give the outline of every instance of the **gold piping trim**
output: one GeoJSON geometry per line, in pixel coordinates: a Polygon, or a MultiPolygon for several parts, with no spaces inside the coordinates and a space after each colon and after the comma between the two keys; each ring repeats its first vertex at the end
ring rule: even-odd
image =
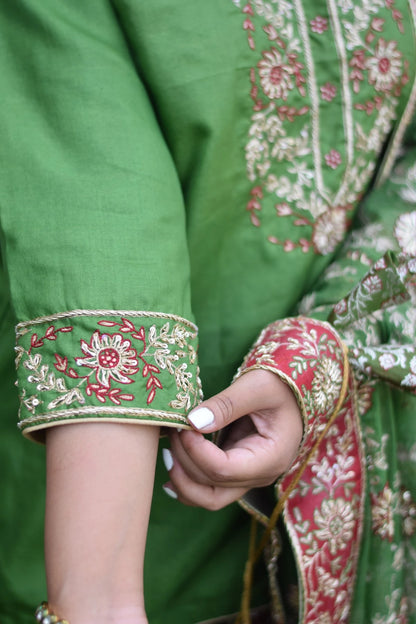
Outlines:
{"type": "MultiPolygon", "coordinates": [[[[106,422],[107,423],[118,423],[138,425],[148,425],[161,426],[170,428],[174,428],[178,426],[178,424],[146,419],[135,420],[126,418],[112,418],[106,417],[104,418],[88,418],[80,420],[75,418],[61,420],[54,423],[54,426],[82,423],[91,423],[95,422],[100,423],[106,422]]],[[[23,430],[24,437],[30,438],[30,434],[49,428],[48,422],[37,426],[28,427],[23,430]]],[[[178,420],[181,420],[184,426],[183,429],[193,429],[191,427],[183,417],[178,417],[178,420]]]]}
{"type": "Polygon", "coordinates": [[[311,117],[312,127],[312,147],[317,189],[321,196],[330,204],[330,201],[325,189],[322,172],[322,165],[320,139],[320,106],[314,62],[307,25],[306,16],[300,0],[294,0],[296,14],[298,18],[299,27],[299,31],[303,41],[304,50],[307,67],[308,90],[310,95],[312,107],[311,117]]]}
{"type": "Polygon", "coordinates": [[[171,420],[180,420],[187,424],[187,419],[182,415],[164,411],[154,410],[143,408],[133,408],[113,407],[88,406],[81,408],[74,408],[66,410],[59,410],[55,412],[36,415],[22,420],[18,422],[18,426],[21,430],[27,424],[42,421],[46,423],[52,422],[58,418],[68,418],[90,414],[94,415],[105,414],[111,415],[116,414],[120,414],[126,416],[145,416],[171,420]]]}
{"type": "Polygon", "coordinates": [[[198,331],[198,327],[190,321],[178,315],[159,312],[147,311],[115,310],[92,310],[76,309],[70,311],[39,317],[26,321],[21,322],[16,325],[16,332],[19,333],[21,329],[34,325],[68,318],[89,316],[87,317],[116,316],[124,316],[148,318],[156,318],[176,321],[185,324],[197,333],[198,331]]]}
{"type": "Polygon", "coordinates": [[[343,176],[343,180],[333,200],[332,205],[337,206],[345,194],[348,176],[353,162],[354,154],[354,128],[352,110],[353,112],[353,105],[348,77],[348,71],[347,56],[344,39],[340,22],[338,8],[334,0],[328,0],[328,11],[331,23],[333,28],[335,45],[341,66],[342,104],[343,115],[347,149],[346,148],[347,162],[343,176]]]}
{"type": "Polygon", "coordinates": [[[262,513],[242,497],[237,501],[240,506],[248,513],[256,518],[258,522],[262,524],[266,527],[268,523],[269,519],[267,515],[262,513]]]}

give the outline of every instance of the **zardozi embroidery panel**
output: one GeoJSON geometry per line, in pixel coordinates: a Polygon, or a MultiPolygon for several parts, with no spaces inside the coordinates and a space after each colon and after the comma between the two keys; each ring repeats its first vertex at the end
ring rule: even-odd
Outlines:
{"type": "Polygon", "coordinates": [[[186,424],[185,414],[201,400],[201,388],[196,357],[197,327],[182,317],[160,313],[112,311],[73,311],[18,324],[17,329],[17,365],[20,402],[19,425],[26,433],[55,422],[81,418],[85,419],[136,418],[168,424],[186,424]]]}

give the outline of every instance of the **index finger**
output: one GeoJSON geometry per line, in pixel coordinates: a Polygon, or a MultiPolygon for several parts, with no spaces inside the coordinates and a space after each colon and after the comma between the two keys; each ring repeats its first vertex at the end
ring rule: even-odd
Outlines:
{"type": "Polygon", "coordinates": [[[188,475],[200,482],[224,487],[237,486],[256,487],[271,483],[279,476],[278,472],[279,456],[276,443],[272,440],[264,438],[257,434],[250,435],[240,441],[238,445],[226,450],[221,449],[212,442],[199,434],[191,431],[185,431],[172,436],[172,447],[175,456],[188,475]],[[205,479],[201,477],[201,472],[205,479]]]}

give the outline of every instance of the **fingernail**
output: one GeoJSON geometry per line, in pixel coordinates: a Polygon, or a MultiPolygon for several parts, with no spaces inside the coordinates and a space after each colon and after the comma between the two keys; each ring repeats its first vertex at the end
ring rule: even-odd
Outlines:
{"type": "Polygon", "coordinates": [[[163,485],[162,487],[166,494],[170,497],[174,499],[177,499],[178,497],[177,493],[167,485],[163,485]]]}
{"type": "Polygon", "coordinates": [[[170,450],[166,448],[165,447],[162,451],[162,455],[165,467],[168,472],[172,469],[173,465],[173,459],[172,454],[170,450]]]}
{"type": "Polygon", "coordinates": [[[208,426],[214,422],[214,416],[213,412],[209,409],[205,407],[201,407],[194,410],[188,415],[188,418],[195,427],[195,428],[199,430],[204,428],[208,426]]]}

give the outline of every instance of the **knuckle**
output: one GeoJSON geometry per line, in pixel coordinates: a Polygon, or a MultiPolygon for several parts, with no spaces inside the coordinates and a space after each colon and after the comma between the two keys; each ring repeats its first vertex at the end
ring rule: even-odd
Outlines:
{"type": "Polygon", "coordinates": [[[231,421],[234,409],[233,401],[231,399],[227,394],[222,393],[222,394],[215,396],[217,411],[223,421],[227,422],[231,421]]]}
{"type": "Polygon", "coordinates": [[[226,467],[209,467],[206,469],[206,473],[209,479],[214,482],[223,483],[229,480],[229,476],[228,471],[224,468],[226,467]]]}

